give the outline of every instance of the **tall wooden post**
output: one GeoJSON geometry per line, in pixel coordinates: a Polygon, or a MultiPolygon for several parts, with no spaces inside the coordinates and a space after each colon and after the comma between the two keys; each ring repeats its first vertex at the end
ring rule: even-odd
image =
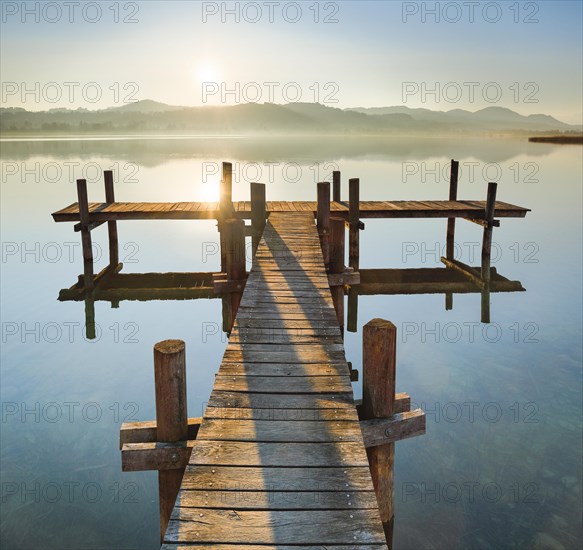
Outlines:
{"type": "MultiPolygon", "coordinates": [[[[363,394],[362,419],[385,418],[392,416],[394,411],[396,367],[396,334],[397,330],[394,324],[389,321],[377,318],[370,321],[363,327],[363,394]]],[[[394,442],[383,445],[368,448],[367,452],[371,474],[381,517],[389,546],[392,547],[392,532],[394,512],[393,507],[393,488],[394,442]]]]}
{"type": "MultiPolygon", "coordinates": [[[[109,264],[111,268],[115,268],[119,262],[119,251],[118,238],[117,225],[116,221],[108,221],[109,253],[109,264]]],[[[105,194],[106,203],[111,204],[115,203],[113,173],[110,169],[104,172],[105,194]]]]}
{"type": "Polygon", "coordinates": [[[232,164],[227,162],[222,162],[222,175],[220,183],[219,214],[218,227],[219,233],[221,260],[221,272],[226,272],[226,248],[227,244],[223,234],[223,222],[228,219],[232,218],[234,215],[234,210],[232,200],[232,164]]]}
{"type": "Polygon", "coordinates": [[[333,196],[332,200],[336,202],[341,202],[341,171],[333,171],[332,176],[333,174],[333,196]]]}
{"type": "MultiPolygon", "coordinates": [[[[448,218],[447,224],[446,245],[446,256],[448,260],[453,260],[455,256],[455,226],[456,222],[455,218],[448,218]]],[[[458,180],[459,172],[459,161],[453,160],[451,160],[450,176],[449,201],[457,201],[458,180]]],[[[446,310],[451,310],[453,307],[453,294],[448,292],[446,295],[446,310]]]]}
{"type": "Polygon", "coordinates": [[[253,245],[252,248],[254,255],[257,248],[264,230],[267,216],[266,207],[266,195],[265,184],[252,182],[250,185],[251,207],[251,224],[253,233],[252,240],[253,245]]]}
{"type": "Polygon", "coordinates": [[[360,227],[359,190],[359,178],[354,178],[349,180],[349,267],[353,268],[354,271],[358,271],[359,267],[359,231],[360,227]]]}
{"type": "MultiPolygon", "coordinates": [[[[345,225],[343,219],[334,217],[330,219],[330,251],[329,274],[340,274],[344,272],[345,268],[344,264],[345,252],[345,225]]],[[[339,326],[342,334],[344,331],[344,285],[331,286],[331,292],[339,326]]]]}
{"type": "Polygon", "coordinates": [[[77,190],[81,228],[81,236],[84,270],[84,289],[87,291],[92,291],[94,286],[93,255],[90,229],[87,184],[85,179],[77,179],[77,190]]]}
{"type": "Polygon", "coordinates": [[[329,252],[330,215],[330,182],[319,182],[317,185],[317,226],[325,265],[328,267],[330,255],[329,252]]]}
{"type": "Polygon", "coordinates": [[[482,254],[481,261],[481,279],[489,284],[490,278],[490,269],[491,251],[492,237],[496,197],[497,183],[489,181],[488,186],[487,198],[485,210],[485,226],[483,232],[482,254]]]}
{"type": "MultiPolygon", "coordinates": [[[[239,218],[232,218],[223,222],[226,246],[226,272],[228,281],[242,281],[246,276],[245,237],[245,225],[243,220],[239,218]]],[[[231,300],[229,332],[233,325],[242,296],[242,292],[236,291],[230,293],[231,300]]]]}
{"type": "MultiPolygon", "coordinates": [[[[157,343],[154,347],[154,357],[157,439],[160,442],[171,442],[186,441],[188,437],[186,390],[185,344],[182,340],[168,340],[157,343]]],[[[163,539],[174,504],[180,487],[185,468],[158,471],[160,503],[160,526],[161,540],[163,539]]]]}

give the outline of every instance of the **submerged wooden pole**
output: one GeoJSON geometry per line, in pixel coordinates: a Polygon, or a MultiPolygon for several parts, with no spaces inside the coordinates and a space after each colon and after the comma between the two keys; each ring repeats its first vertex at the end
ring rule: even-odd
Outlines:
{"type": "Polygon", "coordinates": [[[252,244],[253,255],[257,248],[264,230],[267,216],[266,207],[266,195],[265,184],[252,182],[250,185],[251,207],[251,224],[253,232],[252,240],[253,246],[252,244]]]}
{"type": "Polygon", "coordinates": [[[317,185],[317,226],[325,265],[328,267],[330,257],[329,252],[330,215],[330,182],[319,182],[317,185]]]}
{"type": "MultiPolygon", "coordinates": [[[[389,321],[377,318],[367,323],[363,328],[363,392],[362,419],[385,418],[393,416],[395,399],[396,357],[396,334],[397,330],[394,324],[389,321]]],[[[393,502],[393,491],[394,443],[389,443],[384,445],[373,447],[367,449],[369,465],[380,513],[389,547],[392,546],[393,519],[394,515],[393,502]]]]}
{"type": "Polygon", "coordinates": [[[490,281],[490,267],[491,253],[492,237],[496,197],[497,183],[489,181],[488,186],[487,199],[485,209],[485,226],[483,232],[482,252],[481,263],[481,277],[483,281],[488,282],[490,281]]]}
{"type": "Polygon", "coordinates": [[[358,312],[358,290],[355,286],[351,286],[348,292],[347,305],[347,323],[346,327],[348,332],[357,332],[358,312]]]}
{"type": "Polygon", "coordinates": [[[227,162],[222,162],[222,175],[220,183],[219,210],[219,218],[218,223],[220,252],[221,256],[221,272],[226,272],[226,249],[228,245],[225,241],[223,227],[224,221],[233,217],[234,215],[234,210],[232,202],[232,164],[227,162]]]}
{"type": "MultiPolygon", "coordinates": [[[[340,274],[344,272],[345,268],[344,264],[345,252],[345,225],[343,219],[334,217],[330,219],[330,251],[329,274],[340,274]]],[[[342,334],[344,331],[344,285],[331,286],[331,292],[339,326],[342,334]]]]}
{"type": "Polygon", "coordinates": [[[77,179],[77,190],[79,209],[79,214],[81,226],[81,233],[82,249],[84,269],[84,288],[87,292],[93,290],[94,284],[93,258],[92,243],[90,229],[87,184],[85,179],[77,179]]]}
{"type": "Polygon", "coordinates": [[[341,202],[341,171],[333,171],[332,176],[333,174],[333,196],[332,200],[337,202],[341,202]]]}
{"type": "MultiPolygon", "coordinates": [[[[156,344],[154,348],[157,442],[172,442],[187,441],[188,433],[186,383],[185,343],[180,340],[166,340],[156,344]]],[[[184,474],[184,468],[168,470],[162,470],[158,471],[160,504],[160,532],[162,541],[166,530],[184,474]]]]}
{"type": "Polygon", "coordinates": [[[349,180],[349,266],[357,272],[359,268],[359,240],[360,218],[360,213],[359,204],[360,200],[359,195],[359,178],[353,178],[349,180]]]}
{"type": "MultiPolygon", "coordinates": [[[[110,267],[115,268],[119,262],[119,247],[118,242],[117,221],[108,221],[109,253],[109,263],[110,267]]],[[[107,204],[111,204],[115,203],[113,173],[110,169],[104,172],[105,198],[107,204]]]]}

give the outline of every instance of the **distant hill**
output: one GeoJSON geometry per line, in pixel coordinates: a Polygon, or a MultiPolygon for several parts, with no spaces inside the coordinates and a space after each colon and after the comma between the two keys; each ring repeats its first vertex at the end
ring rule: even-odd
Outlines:
{"type": "Polygon", "coordinates": [[[21,108],[0,108],[0,130],[1,134],[16,133],[186,133],[209,134],[316,134],[339,135],[394,135],[408,134],[453,135],[458,134],[552,132],[576,131],[582,128],[563,123],[548,115],[542,114],[523,116],[507,108],[491,107],[474,112],[457,109],[445,112],[426,109],[413,109],[403,106],[375,108],[340,109],[315,103],[264,104],[250,103],[228,106],[214,106],[194,107],[174,106],[150,100],[145,100],[116,107],[93,111],[82,109],[75,110],[59,108],[34,113],[21,108]]]}
{"type": "Polygon", "coordinates": [[[530,131],[577,130],[581,127],[564,123],[548,115],[539,114],[524,116],[507,108],[491,106],[474,112],[461,109],[456,109],[448,111],[434,111],[422,108],[410,108],[403,106],[367,108],[358,108],[348,109],[351,111],[375,116],[393,114],[406,114],[412,117],[417,122],[429,124],[439,124],[444,126],[471,129],[478,131],[530,131]]]}

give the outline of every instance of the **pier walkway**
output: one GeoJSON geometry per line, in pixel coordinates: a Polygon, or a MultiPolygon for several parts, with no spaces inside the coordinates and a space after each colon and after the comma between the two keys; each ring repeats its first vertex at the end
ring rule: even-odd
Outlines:
{"type": "Polygon", "coordinates": [[[164,539],[163,549],[215,546],[252,549],[315,547],[387,548],[353,395],[340,329],[337,321],[312,212],[270,215],[256,253],[230,337],[190,458],[164,539]]]}

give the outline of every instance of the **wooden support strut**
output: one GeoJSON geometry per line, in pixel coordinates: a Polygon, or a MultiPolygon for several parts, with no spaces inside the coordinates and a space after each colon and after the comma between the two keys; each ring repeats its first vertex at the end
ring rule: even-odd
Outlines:
{"type": "MultiPolygon", "coordinates": [[[[240,282],[246,280],[246,267],[244,221],[239,218],[232,218],[223,222],[223,233],[225,234],[226,256],[226,268],[227,280],[240,282]]],[[[230,307],[228,323],[229,329],[227,332],[230,332],[235,320],[244,288],[230,293],[230,307]]]]}
{"type": "MultiPolygon", "coordinates": [[[[118,265],[119,261],[119,250],[117,226],[117,221],[108,221],[109,255],[109,264],[112,268],[118,265]]],[[[112,170],[105,170],[104,173],[105,199],[107,204],[114,204],[115,202],[113,174],[112,170]]]]}
{"type": "Polygon", "coordinates": [[[329,246],[330,224],[330,182],[319,182],[317,185],[317,227],[324,260],[324,264],[328,267],[330,256],[329,246]]]}
{"type": "Polygon", "coordinates": [[[232,201],[232,164],[227,162],[222,162],[222,177],[220,183],[219,212],[218,227],[220,238],[221,268],[221,272],[226,272],[226,246],[223,228],[223,224],[225,220],[232,218],[236,215],[234,209],[232,201]]]}
{"type": "Polygon", "coordinates": [[[359,178],[353,178],[349,180],[349,262],[348,266],[358,272],[359,267],[359,231],[362,227],[359,219],[360,215],[359,178]]]}
{"type": "Polygon", "coordinates": [[[493,182],[489,182],[485,210],[484,220],[486,224],[483,231],[481,275],[482,279],[486,282],[490,282],[490,268],[491,250],[493,226],[497,186],[497,183],[493,182]]]}
{"type": "Polygon", "coordinates": [[[264,230],[267,216],[266,205],[266,195],[265,184],[250,182],[251,211],[252,241],[252,249],[254,255],[257,248],[264,230]]]}
{"type": "Polygon", "coordinates": [[[332,196],[333,194],[332,200],[336,202],[341,202],[341,171],[332,171],[333,181],[333,191],[332,196]]]}
{"type": "MultiPolygon", "coordinates": [[[[362,433],[366,445],[370,470],[388,545],[392,548],[393,516],[394,518],[393,493],[394,441],[425,433],[425,416],[422,410],[418,409],[414,411],[404,410],[403,406],[396,407],[395,382],[396,376],[396,327],[392,322],[376,318],[366,324],[363,329],[363,399],[360,412],[362,433]]],[[[406,402],[410,407],[410,399],[406,402]]]]}
{"type": "MultiPolygon", "coordinates": [[[[330,250],[329,275],[343,274],[345,269],[344,263],[345,253],[345,234],[344,219],[334,217],[330,219],[330,250]]],[[[337,285],[330,288],[339,326],[342,334],[344,331],[344,285],[337,285]]]]}
{"type": "MultiPolygon", "coordinates": [[[[180,340],[168,340],[157,343],[154,347],[154,358],[157,434],[158,442],[165,443],[187,442],[188,432],[186,388],[185,343],[180,340]]],[[[160,498],[160,527],[161,539],[163,538],[184,474],[184,467],[170,470],[159,470],[158,474],[160,498]]]]}
{"type": "Polygon", "coordinates": [[[87,292],[93,290],[94,284],[93,256],[90,230],[89,226],[90,222],[89,213],[88,201],[87,184],[85,179],[77,179],[77,190],[79,209],[79,215],[81,227],[81,235],[84,270],[84,287],[87,292]]]}

